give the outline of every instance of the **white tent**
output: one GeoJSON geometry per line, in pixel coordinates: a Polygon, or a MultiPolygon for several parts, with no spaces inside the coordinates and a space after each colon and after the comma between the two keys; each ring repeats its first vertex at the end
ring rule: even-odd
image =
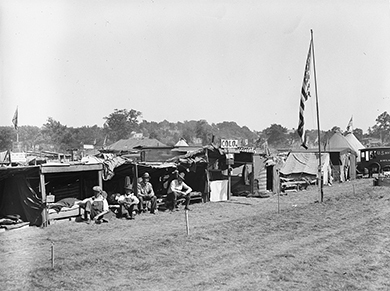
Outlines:
{"type": "Polygon", "coordinates": [[[363,145],[356,137],[353,133],[348,133],[345,137],[346,139],[353,148],[353,149],[357,154],[357,162],[360,162],[360,150],[365,148],[363,145]]]}

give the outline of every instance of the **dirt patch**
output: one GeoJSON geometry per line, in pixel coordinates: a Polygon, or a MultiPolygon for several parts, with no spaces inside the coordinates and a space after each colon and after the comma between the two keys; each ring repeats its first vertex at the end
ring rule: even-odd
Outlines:
{"type": "Polygon", "coordinates": [[[318,203],[319,194],[314,186],[306,191],[290,193],[286,196],[263,198],[233,197],[231,201],[200,204],[193,204],[189,214],[190,236],[186,235],[184,210],[172,213],[161,212],[156,215],[146,214],[137,217],[135,221],[115,220],[107,224],[95,225],[65,221],[51,225],[45,229],[32,227],[0,233],[2,259],[0,285],[2,290],[52,289],[59,290],[283,290],[365,290],[390,289],[390,282],[388,278],[390,259],[389,218],[390,190],[384,187],[372,187],[372,180],[360,180],[324,188],[324,202],[318,203]],[[51,243],[54,243],[55,265],[51,268],[51,243]]]}

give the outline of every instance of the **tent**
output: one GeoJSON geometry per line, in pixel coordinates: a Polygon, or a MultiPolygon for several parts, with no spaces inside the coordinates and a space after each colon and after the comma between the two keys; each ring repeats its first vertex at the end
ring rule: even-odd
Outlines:
{"type": "Polygon", "coordinates": [[[187,147],[189,146],[185,140],[184,139],[180,139],[175,145],[175,147],[187,147]]]}
{"type": "Polygon", "coordinates": [[[360,150],[365,148],[363,145],[356,137],[353,133],[348,133],[345,137],[346,139],[352,147],[355,152],[356,152],[357,156],[357,162],[360,162],[361,157],[360,152],[360,150]]]}
{"type": "Polygon", "coordinates": [[[360,149],[366,148],[360,143],[360,141],[352,134],[354,133],[350,133],[345,136],[338,132],[337,132],[332,135],[332,136],[328,141],[326,146],[325,149],[327,151],[331,151],[349,149],[353,151],[358,157],[358,161],[359,161],[360,153],[360,149]]]}
{"type": "MultiPolygon", "coordinates": [[[[313,179],[317,176],[319,160],[319,154],[315,152],[305,151],[307,152],[290,152],[288,156],[286,161],[280,170],[280,173],[286,177],[298,179],[302,179],[304,177],[311,179],[313,179]]],[[[321,171],[323,178],[323,183],[326,184],[331,180],[331,174],[330,153],[321,153],[321,171]]]]}

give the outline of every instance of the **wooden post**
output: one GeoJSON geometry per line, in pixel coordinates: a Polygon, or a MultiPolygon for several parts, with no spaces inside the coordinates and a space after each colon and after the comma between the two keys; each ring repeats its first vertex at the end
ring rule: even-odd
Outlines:
{"type": "Polygon", "coordinates": [[[280,212],[280,191],[278,191],[277,196],[278,197],[277,202],[277,210],[279,214],[280,212]]]}
{"type": "Polygon", "coordinates": [[[133,190],[135,195],[138,196],[138,167],[136,163],[134,165],[134,173],[133,186],[133,190]]]}
{"type": "Polygon", "coordinates": [[[255,175],[254,170],[254,153],[252,153],[252,160],[251,164],[252,168],[252,173],[250,181],[251,194],[254,194],[255,190],[254,189],[254,173],[255,175]]]}
{"type": "Polygon", "coordinates": [[[230,200],[231,194],[231,167],[232,166],[228,165],[228,187],[227,200],[230,200]]]}
{"type": "Polygon", "coordinates": [[[102,178],[103,170],[99,170],[98,173],[98,184],[103,190],[103,183],[102,178]]]}
{"type": "Polygon", "coordinates": [[[47,220],[48,216],[47,211],[46,196],[45,179],[44,175],[41,171],[40,174],[40,182],[41,194],[42,202],[44,206],[44,208],[42,211],[42,225],[43,227],[47,227],[47,220]]]}
{"type": "Polygon", "coordinates": [[[52,241],[51,246],[51,267],[54,268],[54,244],[52,241]]]}
{"type": "Polygon", "coordinates": [[[186,228],[187,236],[191,235],[190,234],[189,227],[189,222],[188,211],[186,208],[185,213],[186,228]]]}
{"type": "Polygon", "coordinates": [[[210,185],[209,168],[209,161],[208,154],[208,150],[206,147],[205,151],[206,159],[206,166],[205,170],[206,178],[206,195],[204,202],[209,202],[210,200],[210,185]]]}

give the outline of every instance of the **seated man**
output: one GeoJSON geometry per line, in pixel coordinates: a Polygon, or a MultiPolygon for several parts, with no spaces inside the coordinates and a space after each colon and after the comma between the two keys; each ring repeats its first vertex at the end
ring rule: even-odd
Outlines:
{"type": "Polygon", "coordinates": [[[181,198],[185,198],[185,210],[189,210],[190,194],[192,191],[191,187],[189,187],[184,181],[185,175],[182,171],[182,173],[178,174],[176,179],[172,180],[168,189],[167,194],[168,198],[170,199],[172,203],[170,209],[172,212],[175,207],[177,210],[177,200],[181,198]]]}
{"type": "Polygon", "coordinates": [[[104,215],[108,213],[109,213],[109,208],[108,203],[105,197],[104,198],[104,193],[105,193],[100,186],[93,186],[94,196],[90,199],[86,201],[85,208],[85,218],[88,224],[89,223],[93,220],[97,223],[101,223],[103,221],[108,222],[108,220],[104,219],[104,215]]]}
{"type": "Polygon", "coordinates": [[[139,213],[145,212],[144,207],[144,201],[150,201],[151,203],[150,209],[150,213],[155,214],[155,212],[157,205],[157,198],[154,192],[152,184],[149,181],[150,177],[149,173],[145,172],[142,177],[142,181],[138,184],[138,189],[139,209],[139,213]]]}
{"type": "Polygon", "coordinates": [[[134,208],[135,206],[139,204],[139,199],[135,196],[131,187],[132,186],[125,186],[125,193],[126,194],[122,195],[117,194],[116,199],[117,202],[120,206],[120,214],[127,219],[133,219],[135,218],[133,214],[134,208]]]}

